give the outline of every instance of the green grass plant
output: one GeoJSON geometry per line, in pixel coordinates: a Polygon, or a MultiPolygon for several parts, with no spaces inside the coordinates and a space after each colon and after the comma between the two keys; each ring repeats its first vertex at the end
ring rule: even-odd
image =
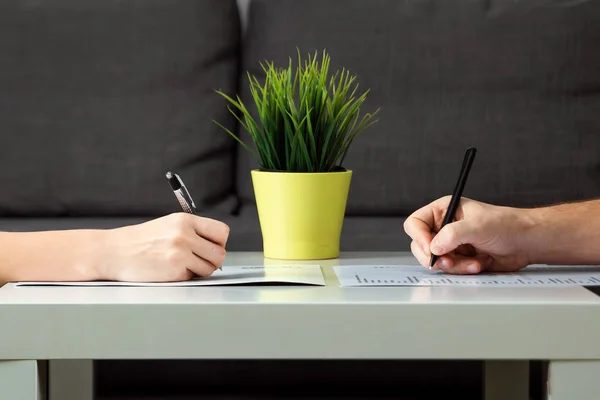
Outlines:
{"type": "Polygon", "coordinates": [[[360,111],[369,91],[358,94],[357,78],[344,68],[329,77],[330,57],[324,49],[320,62],[316,53],[303,61],[299,51],[297,66],[293,67],[291,57],[287,68],[276,67],[273,62],[260,63],[265,75],[263,82],[248,72],[249,90],[255,108],[252,113],[238,94],[235,99],[220,90],[216,91],[228,101],[228,108],[251,138],[257,151],[246,144],[242,139],[218,122],[213,121],[228,133],[256,158],[261,169],[285,172],[328,172],[344,170],[342,164],[353,141],[363,132],[377,121],[375,117],[379,110],[361,115],[360,111]]]}

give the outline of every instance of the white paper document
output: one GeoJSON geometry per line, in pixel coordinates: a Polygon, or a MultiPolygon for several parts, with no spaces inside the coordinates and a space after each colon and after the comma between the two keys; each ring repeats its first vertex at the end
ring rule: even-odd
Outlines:
{"type": "Polygon", "coordinates": [[[514,273],[483,273],[476,275],[450,275],[437,270],[430,270],[422,266],[408,265],[346,265],[333,267],[341,287],[372,286],[500,286],[519,287],[552,286],[600,286],[600,266],[562,266],[532,265],[514,273]]]}
{"type": "Polygon", "coordinates": [[[210,277],[198,278],[188,281],[160,283],[130,282],[98,281],[74,282],[18,282],[15,286],[151,286],[155,287],[160,286],[172,287],[179,286],[207,286],[253,284],[269,284],[273,283],[324,286],[325,282],[320,265],[285,265],[268,265],[228,266],[224,265],[222,270],[216,270],[210,277]]]}

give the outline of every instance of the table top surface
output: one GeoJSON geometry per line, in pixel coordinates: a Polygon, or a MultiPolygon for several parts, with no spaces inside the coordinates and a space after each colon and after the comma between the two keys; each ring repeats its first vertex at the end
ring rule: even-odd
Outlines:
{"type": "MultiPolygon", "coordinates": [[[[294,358],[497,359],[600,359],[600,297],[582,287],[340,287],[331,266],[366,264],[418,264],[410,253],[342,253],[339,259],[315,262],[321,265],[327,286],[103,287],[17,287],[10,283],[0,289],[0,359],[31,359],[208,358],[294,358]]],[[[264,259],[261,253],[229,253],[224,266],[282,263],[264,259]]]]}
{"type": "MultiPolygon", "coordinates": [[[[9,283],[0,289],[0,307],[8,305],[65,304],[93,305],[98,304],[201,304],[227,303],[266,304],[272,303],[307,304],[335,303],[340,304],[374,303],[389,304],[497,304],[515,304],[600,305],[600,297],[582,287],[461,287],[454,286],[439,287],[340,287],[332,267],[336,265],[384,265],[388,264],[419,265],[411,253],[391,252],[368,253],[364,252],[341,253],[338,259],[309,262],[303,261],[284,261],[288,264],[320,264],[327,286],[290,286],[286,285],[244,286],[158,287],[85,287],[37,286],[19,287],[9,283]]],[[[228,253],[224,266],[233,265],[279,264],[283,261],[265,259],[261,253],[253,252],[228,253]]]]}

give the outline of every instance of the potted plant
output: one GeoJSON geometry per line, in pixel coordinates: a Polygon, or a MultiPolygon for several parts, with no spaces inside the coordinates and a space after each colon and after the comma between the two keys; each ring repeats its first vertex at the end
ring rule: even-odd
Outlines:
{"type": "Polygon", "coordinates": [[[350,146],[360,133],[377,121],[373,118],[380,110],[360,116],[360,108],[366,98],[368,90],[359,95],[355,76],[343,69],[329,76],[330,56],[324,50],[319,63],[317,52],[303,61],[298,51],[298,65],[293,69],[291,57],[287,68],[278,68],[271,62],[260,63],[265,75],[263,82],[248,73],[250,91],[255,108],[251,112],[238,95],[235,100],[218,89],[217,92],[227,100],[229,109],[250,136],[255,148],[249,146],[235,134],[215,121],[257,159],[259,168],[251,172],[263,242],[263,251],[266,258],[297,260],[331,259],[339,257],[340,239],[352,173],[342,165],[350,146]]]}

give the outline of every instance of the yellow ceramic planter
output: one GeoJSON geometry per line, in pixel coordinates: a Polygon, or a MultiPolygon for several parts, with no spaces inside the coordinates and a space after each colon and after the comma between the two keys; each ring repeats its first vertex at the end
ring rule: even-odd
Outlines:
{"type": "Polygon", "coordinates": [[[267,171],[253,170],[251,172],[263,241],[264,257],[269,258],[291,260],[312,260],[337,258],[339,254],[340,240],[352,173],[350,170],[340,172],[312,173],[272,172],[267,171]]]}

